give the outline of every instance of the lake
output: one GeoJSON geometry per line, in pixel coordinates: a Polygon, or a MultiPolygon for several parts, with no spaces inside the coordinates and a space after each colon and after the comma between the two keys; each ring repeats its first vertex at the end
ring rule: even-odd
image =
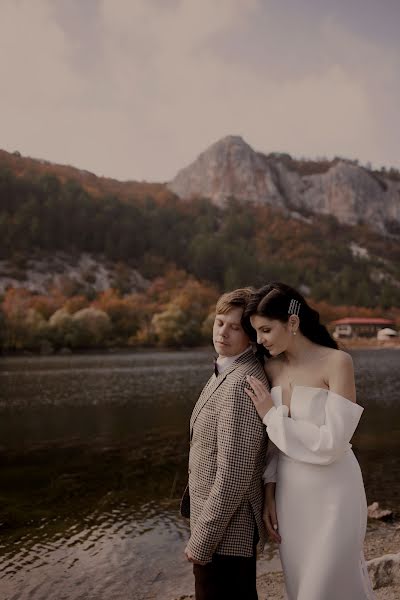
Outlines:
{"type": "MultiPolygon", "coordinates": [[[[9,357],[0,359],[0,597],[5,600],[136,600],[168,600],[193,591],[191,568],[182,556],[188,533],[187,523],[178,516],[179,498],[186,482],[188,446],[188,422],[194,403],[212,368],[212,349],[175,352],[153,352],[90,354],[43,357],[9,357]]],[[[353,441],[353,447],[362,469],[369,503],[375,500],[400,512],[400,389],[399,382],[400,351],[395,349],[353,350],[359,403],[366,408],[353,441]]],[[[275,569],[279,563],[275,549],[268,548],[259,563],[259,569],[275,569]]]]}

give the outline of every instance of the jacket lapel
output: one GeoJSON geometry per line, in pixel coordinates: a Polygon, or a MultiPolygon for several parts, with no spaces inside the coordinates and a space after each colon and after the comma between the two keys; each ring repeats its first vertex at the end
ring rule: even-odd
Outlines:
{"type": "Polygon", "coordinates": [[[207,383],[202,392],[194,408],[190,422],[190,439],[192,436],[192,432],[194,424],[200,412],[210,398],[231,372],[235,370],[240,363],[246,362],[249,358],[254,356],[252,350],[250,350],[234,361],[230,367],[226,369],[223,373],[217,376],[212,376],[207,383]]]}

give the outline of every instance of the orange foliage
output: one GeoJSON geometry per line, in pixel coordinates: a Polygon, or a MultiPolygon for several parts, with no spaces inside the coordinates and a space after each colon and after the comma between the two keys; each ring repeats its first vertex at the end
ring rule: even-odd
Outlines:
{"type": "Polygon", "coordinates": [[[179,291],[173,300],[174,304],[186,312],[196,313],[197,314],[205,311],[207,314],[211,306],[216,303],[218,297],[218,293],[216,289],[210,285],[202,283],[192,278],[189,278],[183,287],[179,291]]]}
{"type": "Polygon", "coordinates": [[[155,305],[158,309],[165,308],[167,304],[172,303],[185,311],[189,310],[193,313],[194,312],[203,310],[216,302],[218,295],[216,288],[206,283],[198,281],[194,277],[179,269],[172,267],[161,277],[157,277],[146,291],[146,298],[155,305]]]}
{"type": "Polygon", "coordinates": [[[107,313],[111,320],[116,335],[124,337],[133,335],[139,328],[142,323],[146,323],[152,317],[148,314],[149,306],[144,295],[137,293],[121,297],[117,291],[113,289],[109,289],[100,294],[97,300],[93,302],[92,306],[100,309],[107,313]]]}
{"type": "Polygon", "coordinates": [[[73,296],[67,299],[63,307],[71,314],[73,314],[83,309],[88,307],[90,303],[85,296],[77,295],[78,296],[73,296]]]}
{"type": "Polygon", "coordinates": [[[175,196],[169,191],[165,184],[129,181],[119,181],[115,179],[97,176],[93,173],[72,166],[55,164],[48,161],[21,156],[21,155],[0,150],[0,165],[9,168],[16,176],[47,175],[54,175],[63,183],[69,180],[73,180],[79,183],[87,192],[95,197],[106,196],[118,196],[121,200],[130,201],[142,201],[149,196],[160,205],[175,196]]]}
{"type": "Polygon", "coordinates": [[[25,315],[31,306],[31,300],[32,296],[30,291],[22,288],[8,288],[5,293],[2,304],[2,309],[6,317],[11,320],[25,315]]]}

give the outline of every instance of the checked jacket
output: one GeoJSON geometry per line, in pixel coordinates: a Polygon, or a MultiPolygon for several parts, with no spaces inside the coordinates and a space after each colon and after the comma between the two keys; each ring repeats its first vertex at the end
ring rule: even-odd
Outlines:
{"type": "Polygon", "coordinates": [[[210,561],[213,553],[249,557],[253,555],[254,545],[254,525],[258,530],[261,548],[264,544],[265,531],[262,519],[263,488],[262,475],[265,464],[267,438],[265,429],[250,398],[244,390],[249,387],[245,377],[252,374],[269,386],[263,368],[251,350],[237,358],[233,364],[222,373],[211,377],[204,388],[194,408],[190,422],[189,485],[190,503],[190,522],[191,536],[187,546],[198,561],[210,561]]]}

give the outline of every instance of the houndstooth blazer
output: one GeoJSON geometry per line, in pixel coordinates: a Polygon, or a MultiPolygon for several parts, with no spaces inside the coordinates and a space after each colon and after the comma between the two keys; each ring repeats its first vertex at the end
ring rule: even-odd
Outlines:
{"type": "Polygon", "coordinates": [[[206,384],[194,408],[190,422],[189,486],[190,502],[190,522],[191,534],[188,547],[197,560],[210,561],[213,553],[238,556],[252,556],[254,540],[254,522],[258,530],[261,548],[264,544],[265,531],[262,519],[263,487],[262,476],[266,453],[266,432],[251,400],[244,390],[247,386],[246,375],[253,375],[268,385],[264,370],[251,350],[237,358],[227,370],[217,376],[213,375],[206,384]]]}

